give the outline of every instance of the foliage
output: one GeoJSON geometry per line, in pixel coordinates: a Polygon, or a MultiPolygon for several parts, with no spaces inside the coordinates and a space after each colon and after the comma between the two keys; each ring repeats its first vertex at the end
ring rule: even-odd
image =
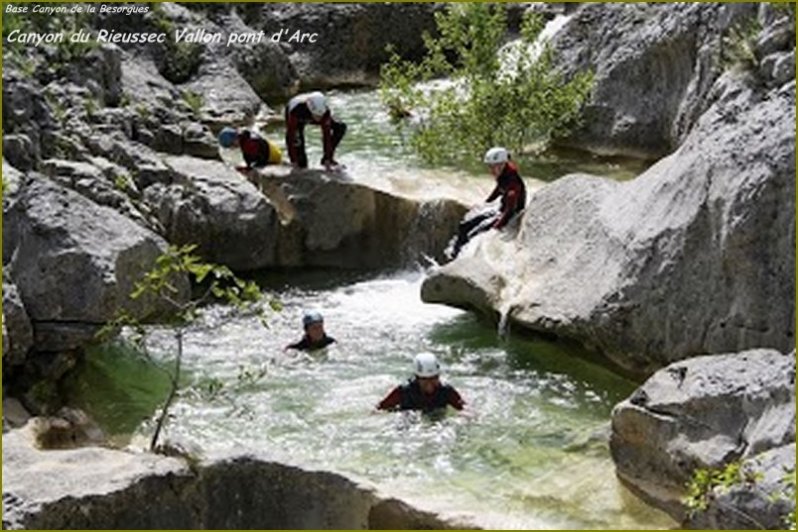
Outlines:
{"type": "Polygon", "coordinates": [[[199,43],[175,42],[175,25],[168,17],[161,4],[155,2],[150,4],[154,25],[160,31],[166,34],[167,38],[164,44],[164,53],[160,56],[159,71],[168,81],[176,84],[183,83],[189,80],[199,67],[203,48],[199,43]]]}
{"type": "MultiPolygon", "coordinates": [[[[734,461],[721,468],[700,468],[695,470],[687,488],[687,495],[683,501],[688,508],[691,514],[707,510],[711,503],[720,503],[716,497],[729,491],[732,487],[744,485],[756,486],[762,479],[762,474],[754,472],[739,461],[734,461]]],[[[775,492],[771,493],[768,498],[774,503],[795,501],[796,472],[794,467],[786,470],[779,482],[779,486],[775,492]]],[[[786,529],[795,530],[796,523],[795,508],[793,503],[793,510],[784,515],[784,524],[786,529]]],[[[725,508],[735,512],[760,528],[764,528],[755,518],[738,509],[726,505],[725,508]]]]}
{"type": "Polygon", "coordinates": [[[761,30],[761,25],[755,17],[751,17],[729,28],[722,38],[721,55],[721,61],[724,68],[740,68],[744,70],[753,70],[757,68],[759,62],[755,52],[755,48],[757,37],[761,30]]]}
{"type": "MultiPolygon", "coordinates": [[[[202,306],[210,301],[219,301],[232,306],[239,312],[247,312],[259,316],[262,324],[267,326],[263,308],[260,304],[262,297],[259,287],[253,281],[245,281],[237,277],[227,267],[203,262],[194,254],[195,244],[181,247],[171,246],[156,261],[155,266],[136,283],[130,296],[133,300],[148,297],[168,305],[173,311],[163,322],[172,328],[176,344],[174,366],[168,369],[157,364],[146,349],[147,330],[141,321],[125,312],[121,312],[116,319],[106,325],[100,332],[100,336],[107,336],[126,326],[132,329],[134,342],[147,358],[168,375],[171,386],[155,425],[155,429],[150,442],[150,450],[156,450],[160,433],[168,416],[169,408],[176,397],[181,383],[181,368],[184,340],[190,326],[199,316],[202,306]],[[176,285],[176,279],[187,276],[198,285],[205,287],[201,297],[185,301],[180,300],[180,292],[176,285]]],[[[279,310],[280,303],[272,299],[270,306],[272,310],[279,310]]],[[[243,378],[253,381],[256,377],[256,373],[243,378]]],[[[209,385],[210,392],[220,386],[209,385]]]]}
{"type": "Polygon", "coordinates": [[[568,82],[554,69],[554,54],[547,44],[536,50],[533,45],[544,25],[540,15],[530,14],[524,17],[520,40],[505,47],[507,20],[505,7],[500,4],[465,3],[450,5],[444,12],[435,14],[439,37],[424,36],[427,55],[417,64],[406,61],[394,52],[381,70],[379,93],[399,129],[410,128],[410,145],[428,162],[441,162],[473,157],[493,145],[503,145],[517,152],[534,143],[545,143],[555,136],[566,132],[577,123],[581,106],[592,88],[592,73],[579,73],[568,82]],[[409,116],[415,120],[413,124],[408,123],[409,116]],[[449,84],[439,78],[448,78],[449,84]]]}
{"type": "Polygon", "coordinates": [[[734,486],[756,482],[759,476],[752,472],[739,461],[734,461],[721,468],[699,468],[694,471],[693,476],[687,487],[687,493],[684,502],[691,512],[706,510],[710,502],[714,500],[716,496],[725,493],[734,486]]]}
{"type": "Polygon", "coordinates": [[[205,102],[203,96],[200,94],[190,90],[185,90],[182,94],[183,99],[195,115],[199,115],[199,113],[205,102]]]}
{"type": "Polygon", "coordinates": [[[26,54],[30,47],[27,43],[11,42],[7,40],[12,31],[17,30],[23,33],[60,33],[64,35],[63,41],[52,45],[53,55],[48,55],[47,62],[48,66],[57,70],[74,61],[81,59],[91,50],[99,46],[92,38],[85,42],[73,42],[70,37],[82,29],[86,29],[91,21],[91,15],[87,13],[66,13],[55,16],[45,13],[35,12],[25,13],[3,13],[3,28],[4,50],[10,54],[9,58],[21,68],[30,72],[35,69],[35,63],[26,54]]]}

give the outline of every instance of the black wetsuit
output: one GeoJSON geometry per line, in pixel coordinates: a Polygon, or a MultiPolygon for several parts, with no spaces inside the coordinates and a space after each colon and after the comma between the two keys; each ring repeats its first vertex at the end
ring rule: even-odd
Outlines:
{"type": "Polygon", "coordinates": [[[315,343],[312,342],[306,334],[301,340],[295,343],[288,345],[287,348],[301,350],[305,351],[323,348],[335,342],[335,339],[325,334],[323,338],[319,341],[315,343]]]}

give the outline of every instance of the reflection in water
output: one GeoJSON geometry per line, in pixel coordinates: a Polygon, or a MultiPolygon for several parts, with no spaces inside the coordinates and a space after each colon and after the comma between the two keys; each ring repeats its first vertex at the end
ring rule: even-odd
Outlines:
{"type": "MultiPolygon", "coordinates": [[[[221,383],[221,392],[211,396],[197,387],[180,396],[165,437],[189,443],[206,451],[256,449],[286,463],[333,470],[374,484],[383,492],[447,515],[468,516],[477,525],[496,528],[644,528],[672,526],[673,522],[627,495],[617,482],[605,439],[612,405],[630,393],[636,385],[574,354],[571,347],[541,340],[511,337],[499,340],[494,328],[461,311],[421,303],[418,295],[423,274],[410,272],[369,279],[357,274],[332,282],[328,273],[288,278],[272,277],[268,285],[284,302],[285,310],[272,316],[267,330],[254,320],[236,319],[223,323],[226,309],[211,308],[204,323],[187,336],[185,365],[195,385],[214,379],[221,383]],[[434,351],[442,361],[445,377],[462,393],[472,411],[471,417],[453,414],[443,419],[429,419],[410,413],[375,413],[374,406],[390,388],[408,378],[411,359],[420,350],[434,351]],[[323,310],[328,332],[339,341],[323,352],[308,354],[283,351],[282,347],[300,335],[302,309],[312,307],[323,310]]],[[[171,345],[168,333],[156,333],[152,348],[157,353],[171,345]]]]}

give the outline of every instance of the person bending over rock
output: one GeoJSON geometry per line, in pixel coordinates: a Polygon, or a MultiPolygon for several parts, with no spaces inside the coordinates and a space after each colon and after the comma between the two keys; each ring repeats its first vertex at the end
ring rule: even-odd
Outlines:
{"type": "Polygon", "coordinates": [[[340,165],[334,160],[334,154],[337,147],[347,130],[346,124],[334,119],[328,106],[326,97],[320,91],[294,96],[285,107],[286,133],[286,143],[291,163],[297,168],[308,168],[308,163],[305,148],[304,129],[306,124],[313,124],[321,127],[324,153],[321,162],[327,171],[340,165]]]}
{"type": "Polygon", "coordinates": [[[324,320],[322,315],[317,311],[307,311],[303,316],[302,321],[305,333],[301,340],[289,345],[284,349],[295,349],[303,351],[308,351],[323,348],[337,341],[326,334],[324,327],[324,320]]]}
{"type": "Polygon", "coordinates": [[[275,165],[281,163],[282,155],[281,151],[276,144],[263,138],[256,133],[246,129],[239,130],[231,127],[224,127],[218,137],[220,145],[225,148],[239,147],[246,165],[240,165],[235,168],[242,173],[247,173],[254,168],[261,168],[271,164],[275,165]]]}
{"type": "Polygon", "coordinates": [[[440,381],[440,365],[434,354],[425,352],[417,355],[414,360],[414,376],[405,384],[395,387],[377,406],[377,410],[419,410],[426,414],[444,410],[447,406],[451,406],[457,410],[463,410],[465,403],[461,396],[451,385],[445,384],[440,381]]]}
{"type": "Polygon", "coordinates": [[[526,204],[526,190],[525,185],[518,172],[518,168],[512,160],[509,153],[504,147],[494,147],[485,152],[484,161],[497,184],[484,203],[489,203],[501,197],[500,207],[498,211],[494,209],[483,210],[475,215],[467,215],[458,228],[458,233],[454,242],[447,252],[451,259],[456,258],[463,246],[478,234],[491,229],[502,229],[513,217],[524,209],[526,204]]]}

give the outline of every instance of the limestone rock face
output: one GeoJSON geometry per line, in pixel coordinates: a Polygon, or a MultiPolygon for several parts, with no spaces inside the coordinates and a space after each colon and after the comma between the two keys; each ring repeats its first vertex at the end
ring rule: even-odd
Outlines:
{"type": "Polygon", "coordinates": [[[181,459],[149,454],[90,447],[70,450],[42,451],[35,448],[27,431],[20,428],[3,435],[3,524],[6,529],[294,529],[435,528],[463,528],[461,523],[451,523],[435,514],[416,509],[398,500],[377,495],[373,489],[333,473],[307,470],[272,462],[254,455],[232,455],[206,458],[190,469],[181,459]]]}
{"type": "MultiPolygon", "coordinates": [[[[37,335],[39,325],[56,324],[85,329],[85,336],[91,337],[97,327],[116,317],[118,310],[123,309],[140,318],[171,310],[165,304],[143,298],[135,301],[129,298],[135,282],[154,265],[155,259],[166,249],[166,242],[157,235],[143,228],[109,208],[100,206],[38,174],[28,174],[28,181],[4,210],[4,246],[10,250],[9,273],[16,285],[37,335]]],[[[176,279],[179,300],[188,296],[188,282],[184,279],[176,279]]],[[[58,340],[50,337],[47,350],[58,350],[58,340]]],[[[63,345],[63,349],[74,349],[76,345],[63,345]]]]}
{"type": "Polygon", "coordinates": [[[198,244],[196,252],[209,261],[226,265],[235,270],[252,270],[274,265],[278,222],[275,210],[266,198],[235,170],[222,163],[183,156],[165,158],[166,162],[176,177],[170,186],[154,185],[145,190],[144,199],[164,228],[167,240],[175,244],[198,244]]]}
{"type": "Polygon", "coordinates": [[[478,309],[488,314],[508,314],[511,321],[529,329],[550,332],[596,347],[619,365],[644,375],[673,361],[708,352],[732,352],[764,345],[786,352],[794,347],[794,282],[795,84],[763,93],[743,77],[725,76],[718,81],[712,95],[715,102],[680,148],[631,182],[617,183],[589,176],[566,176],[532,195],[517,231],[488,232],[466,248],[461,257],[432,274],[421,289],[424,300],[478,309]],[[471,271],[480,271],[478,283],[471,271]]]}
{"type": "MultiPolygon", "coordinates": [[[[710,103],[712,86],[725,69],[723,54],[731,45],[731,28],[744,28],[757,21],[758,7],[755,3],[630,4],[614,4],[583,4],[554,39],[553,44],[563,70],[567,73],[590,68],[595,74],[594,91],[585,108],[583,126],[560,142],[604,154],[622,154],[654,159],[670,153],[682,143],[710,103]]],[[[794,27],[789,18],[783,15],[760,20],[764,27],[757,53],[764,55],[793,48],[795,41],[794,27]]],[[[772,72],[763,76],[764,83],[770,83],[772,72]]]]}
{"type": "MultiPolygon", "coordinates": [[[[794,451],[790,454],[777,451],[781,465],[794,467],[795,415],[795,357],[770,350],[752,350],[734,354],[705,356],[675,363],[657,372],[629,398],[616,406],[613,412],[610,446],[619,477],[637,492],[678,518],[683,517],[680,499],[695,469],[720,467],[734,460],[761,458],[769,465],[774,459],[764,454],[791,445],[794,451]]],[[[729,513],[721,510],[719,506],[714,513],[693,524],[707,523],[722,513],[728,526],[729,513]]],[[[766,464],[765,469],[775,468],[766,464]]]]}

